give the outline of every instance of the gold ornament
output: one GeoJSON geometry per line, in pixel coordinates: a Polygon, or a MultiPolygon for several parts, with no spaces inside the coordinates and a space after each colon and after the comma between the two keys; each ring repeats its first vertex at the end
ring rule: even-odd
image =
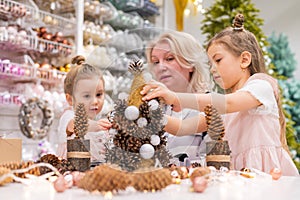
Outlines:
{"type": "Polygon", "coordinates": [[[143,75],[143,62],[140,60],[136,60],[138,61],[135,61],[129,65],[129,70],[132,74],[133,72],[134,78],[131,86],[130,93],[128,99],[128,106],[133,105],[139,108],[142,103],[143,105],[142,97],[144,96],[140,94],[140,93],[145,85],[145,81],[143,75]]]}

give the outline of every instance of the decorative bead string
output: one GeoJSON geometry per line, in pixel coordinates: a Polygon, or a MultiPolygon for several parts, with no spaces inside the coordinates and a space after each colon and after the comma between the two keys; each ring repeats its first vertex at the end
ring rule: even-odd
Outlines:
{"type": "Polygon", "coordinates": [[[8,173],[4,174],[5,175],[0,176],[0,182],[4,181],[5,179],[10,177],[14,180],[21,183],[28,185],[32,183],[33,180],[38,178],[41,179],[47,179],[52,176],[54,175],[58,176],[61,175],[59,171],[54,167],[50,164],[46,163],[36,163],[38,164],[34,164],[26,168],[21,169],[13,170],[8,173]],[[29,178],[21,178],[16,176],[15,174],[18,173],[25,173],[32,169],[33,169],[37,167],[46,167],[53,171],[48,173],[47,173],[41,176],[37,177],[33,175],[28,174],[24,175],[29,178]]]}

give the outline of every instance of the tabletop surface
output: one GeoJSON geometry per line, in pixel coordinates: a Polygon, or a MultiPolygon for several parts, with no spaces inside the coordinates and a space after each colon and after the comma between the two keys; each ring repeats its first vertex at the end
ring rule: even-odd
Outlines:
{"type": "Polygon", "coordinates": [[[225,177],[215,180],[210,180],[207,189],[202,193],[191,192],[191,183],[189,179],[182,180],[181,184],[176,184],[170,185],[161,191],[155,192],[138,192],[129,187],[126,191],[122,191],[116,194],[110,195],[106,195],[99,193],[93,193],[74,187],[58,194],[54,189],[51,183],[45,180],[33,181],[31,184],[27,185],[19,183],[10,183],[0,187],[0,200],[79,200],[86,199],[90,200],[109,199],[115,199],[130,200],[141,199],[145,200],[150,199],[176,199],[180,200],[195,199],[216,200],[214,199],[231,200],[246,200],[250,199],[257,200],[263,199],[280,200],[300,200],[300,177],[289,177],[285,176],[275,181],[269,176],[263,177],[247,178],[235,176],[236,177],[225,177]]]}

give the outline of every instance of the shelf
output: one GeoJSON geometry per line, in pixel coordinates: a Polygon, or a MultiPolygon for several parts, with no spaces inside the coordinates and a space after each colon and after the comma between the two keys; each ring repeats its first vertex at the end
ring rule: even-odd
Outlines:
{"type": "Polygon", "coordinates": [[[43,26],[47,27],[49,30],[60,31],[66,35],[73,34],[75,31],[76,23],[75,19],[69,19],[56,15],[50,13],[45,11],[39,10],[37,6],[32,1],[28,1],[32,3],[28,5],[24,4],[15,1],[7,0],[1,0],[0,13],[0,19],[7,21],[15,21],[19,24],[27,25],[32,26],[33,24],[38,27],[43,26]],[[20,15],[21,9],[23,13],[25,8],[24,16],[20,15]]]}
{"type": "Polygon", "coordinates": [[[2,60],[4,61],[0,61],[0,74],[1,80],[8,80],[14,83],[23,83],[36,82],[40,82],[48,84],[55,84],[62,83],[67,73],[59,71],[55,69],[48,69],[38,68],[31,66],[24,65],[22,64],[12,63],[7,60],[2,60]]]}

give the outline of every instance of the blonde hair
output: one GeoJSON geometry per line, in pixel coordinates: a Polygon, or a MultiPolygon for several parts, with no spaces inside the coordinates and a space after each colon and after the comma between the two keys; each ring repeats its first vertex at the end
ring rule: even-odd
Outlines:
{"type": "Polygon", "coordinates": [[[162,34],[156,39],[152,41],[147,45],[146,52],[147,62],[148,60],[150,70],[153,66],[151,62],[151,57],[152,51],[156,44],[167,42],[170,46],[171,52],[174,56],[176,60],[180,65],[181,67],[186,68],[194,68],[193,73],[191,71],[189,88],[187,92],[198,92],[203,93],[207,91],[210,91],[213,86],[213,84],[211,80],[209,71],[209,67],[207,63],[207,58],[206,54],[204,50],[196,40],[193,36],[187,33],[175,31],[169,31],[162,34]]]}
{"type": "Polygon", "coordinates": [[[104,81],[103,75],[100,69],[92,66],[86,63],[85,64],[85,59],[83,56],[79,55],[78,55],[74,57],[73,56],[71,63],[76,66],[72,66],[70,71],[68,72],[64,81],[64,90],[65,94],[69,94],[69,95],[73,96],[74,89],[76,86],[79,80],[88,79],[90,79],[92,77],[97,77],[101,80],[103,81],[103,86],[105,82],[104,81]]]}

